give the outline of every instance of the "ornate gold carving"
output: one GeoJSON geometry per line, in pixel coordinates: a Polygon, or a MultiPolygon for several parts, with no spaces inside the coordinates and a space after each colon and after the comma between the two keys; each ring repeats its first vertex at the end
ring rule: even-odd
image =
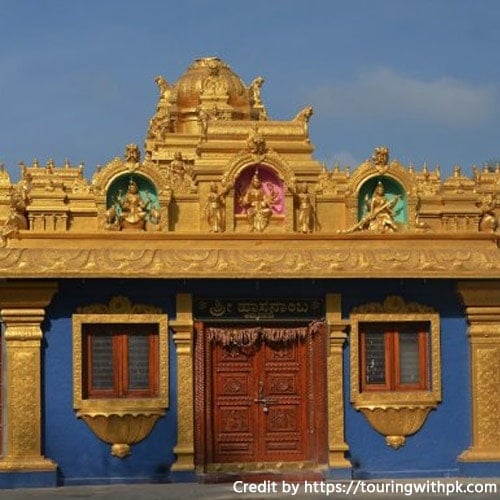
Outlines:
{"type": "Polygon", "coordinates": [[[338,277],[382,277],[483,277],[489,279],[500,276],[500,262],[495,240],[474,241],[470,239],[432,239],[425,241],[411,239],[405,242],[394,241],[389,248],[377,239],[355,239],[355,246],[351,239],[322,238],[298,243],[293,239],[277,239],[268,234],[266,243],[262,242],[257,247],[254,235],[242,235],[229,246],[225,240],[213,241],[207,235],[202,238],[176,238],[150,248],[144,248],[144,241],[123,238],[125,234],[111,233],[107,240],[83,238],[73,239],[73,244],[81,244],[80,248],[65,247],[66,240],[40,240],[40,246],[29,248],[0,248],[0,271],[4,277],[108,277],[112,276],[143,277],[240,277],[242,272],[249,277],[283,276],[298,277],[331,277],[333,272],[338,277]],[[283,241],[287,241],[287,247],[283,249],[283,241]],[[84,247],[91,243],[95,248],[84,247]]]}
{"type": "Polygon", "coordinates": [[[406,443],[406,437],[415,433],[421,428],[432,406],[419,406],[387,405],[385,406],[358,406],[357,408],[367,419],[372,427],[380,433],[385,436],[387,445],[397,450],[406,443]]]}
{"type": "Polygon", "coordinates": [[[256,120],[267,120],[268,118],[267,111],[261,99],[261,88],[264,82],[264,78],[260,76],[253,80],[248,88],[248,92],[250,96],[250,101],[254,111],[253,115],[256,120]]]}
{"type": "Polygon", "coordinates": [[[305,182],[296,187],[294,184],[291,190],[295,197],[298,205],[297,231],[304,233],[311,233],[313,230],[316,214],[312,198],[309,192],[308,184],[305,182]]]}
{"type": "Polygon", "coordinates": [[[210,191],[207,197],[207,201],[205,207],[205,215],[210,228],[210,231],[216,233],[224,232],[226,228],[226,205],[225,200],[226,194],[233,188],[232,184],[224,184],[219,188],[217,184],[214,181],[210,186],[210,191]]]}
{"type": "Polygon", "coordinates": [[[354,231],[367,229],[381,233],[390,233],[399,231],[394,215],[394,207],[401,198],[397,195],[390,200],[385,196],[385,189],[383,184],[380,180],[376,186],[371,198],[366,197],[365,204],[368,211],[367,215],[362,218],[358,223],[345,231],[346,233],[350,233],[354,231]]]}
{"type": "Polygon", "coordinates": [[[76,310],[80,314],[126,314],[130,315],[139,314],[143,314],[160,315],[162,312],[161,308],[144,304],[135,304],[130,301],[130,299],[124,296],[116,296],[111,298],[109,304],[96,304],[80,307],[76,310]]]}
{"type": "Polygon", "coordinates": [[[383,303],[373,302],[352,308],[352,314],[391,314],[432,313],[436,312],[434,308],[414,302],[405,302],[403,298],[399,296],[387,296],[383,303]]]}
{"type": "Polygon", "coordinates": [[[0,470],[54,470],[58,466],[41,454],[41,370],[40,347],[43,334],[40,326],[45,316],[44,307],[49,303],[57,288],[54,283],[15,282],[17,283],[3,283],[0,289],[0,298],[1,318],[5,328],[4,337],[5,359],[5,393],[4,420],[5,424],[3,456],[0,460],[0,470]]]}
{"type": "Polygon", "coordinates": [[[372,161],[374,167],[380,175],[385,174],[389,167],[389,149],[386,147],[377,147],[374,151],[371,161],[372,161]]]}
{"type": "Polygon", "coordinates": [[[498,226],[498,222],[494,210],[497,202],[496,195],[489,193],[484,193],[481,198],[476,204],[480,211],[480,215],[479,230],[485,232],[495,232],[498,226]]]}
{"type": "Polygon", "coordinates": [[[158,419],[164,412],[154,411],[150,413],[146,411],[138,413],[124,412],[111,413],[107,412],[103,414],[87,412],[79,412],[77,416],[81,417],[98,437],[105,442],[111,444],[111,455],[121,458],[125,458],[131,454],[130,446],[142,440],[148,436],[152,430],[154,425],[158,419]]]}
{"type": "Polygon", "coordinates": [[[133,304],[126,296],[112,297],[109,304],[97,304],[81,307],[73,317],[73,403],[77,417],[82,418],[99,438],[112,445],[111,454],[123,458],[130,454],[130,445],[142,440],[149,434],[158,418],[163,416],[168,405],[168,317],[161,313],[161,308],[140,304],[133,304]],[[142,323],[158,324],[159,336],[159,347],[158,376],[159,384],[157,397],[147,398],[93,399],[83,398],[83,387],[82,347],[83,345],[82,326],[89,323],[103,324],[110,323],[142,323]]]}
{"type": "Polygon", "coordinates": [[[250,133],[247,139],[247,147],[249,151],[254,157],[254,161],[257,163],[261,161],[264,157],[268,149],[266,141],[263,135],[259,132],[256,124],[254,128],[250,133]]]}
{"type": "Polygon", "coordinates": [[[374,429],[386,436],[386,441],[388,445],[396,449],[404,445],[406,437],[418,431],[423,424],[430,410],[436,407],[441,400],[441,379],[440,334],[439,316],[431,307],[413,302],[407,303],[400,296],[388,296],[383,303],[370,303],[353,308],[350,316],[351,326],[350,344],[351,382],[351,401],[356,409],[362,412],[374,429]],[[360,377],[359,326],[360,322],[428,322],[430,326],[430,381],[428,390],[401,391],[361,391],[360,377]]]}
{"type": "Polygon", "coordinates": [[[168,166],[167,177],[172,188],[177,193],[196,193],[196,185],[193,176],[192,167],[183,158],[182,152],[179,151],[174,153],[174,157],[168,166]]]}
{"type": "Polygon", "coordinates": [[[174,449],[177,459],[172,466],[172,471],[189,471],[194,470],[194,414],[193,387],[193,332],[192,297],[188,294],[177,294],[177,309],[176,320],[170,323],[175,331],[173,339],[176,346],[177,360],[177,389],[178,401],[177,405],[178,417],[177,443],[174,449]]]}
{"type": "Polygon", "coordinates": [[[460,282],[458,288],[466,307],[466,312],[469,323],[469,334],[471,355],[472,401],[472,442],[470,447],[459,456],[460,461],[500,461],[500,421],[498,417],[500,410],[500,372],[499,368],[500,352],[500,289],[497,281],[482,281],[480,282],[460,282]]]}
{"type": "Polygon", "coordinates": [[[347,336],[344,330],[348,327],[348,321],[342,320],[341,305],[341,296],[337,294],[327,294],[326,299],[326,319],[329,329],[329,350],[327,364],[328,398],[328,435],[329,457],[329,466],[333,468],[351,468],[351,463],[344,457],[349,448],[345,441],[344,432],[344,401],[343,382],[344,378],[343,357],[343,347],[347,336]]]}
{"type": "Polygon", "coordinates": [[[28,192],[21,183],[21,185],[16,187],[10,186],[10,211],[6,220],[0,232],[0,246],[4,247],[7,243],[7,238],[19,237],[19,231],[28,229],[27,205],[29,202],[28,192]]]}
{"type": "Polygon", "coordinates": [[[313,114],[313,108],[310,106],[308,106],[303,109],[294,117],[292,121],[298,122],[302,124],[303,128],[303,132],[306,139],[309,143],[309,128],[308,124],[310,119],[313,114]]]}
{"type": "Polygon", "coordinates": [[[262,186],[262,182],[259,176],[258,169],[256,169],[249,185],[239,201],[240,205],[246,209],[246,215],[252,231],[256,230],[262,232],[268,226],[270,218],[273,213],[273,206],[280,201],[279,195],[274,189],[271,183],[267,183],[271,193],[267,194],[262,186]]]}

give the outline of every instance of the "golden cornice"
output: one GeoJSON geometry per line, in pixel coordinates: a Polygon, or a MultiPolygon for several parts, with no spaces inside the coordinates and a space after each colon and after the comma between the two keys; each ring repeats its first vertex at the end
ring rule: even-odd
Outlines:
{"type": "Polygon", "coordinates": [[[403,278],[500,278],[500,253],[498,247],[498,235],[484,233],[431,235],[427,233],[395,234],[389,237],[372,233],[345,235],[317,233],[311,235],[279,234],[260,235],[248,233],[227,234],[123,233],[43,233],[23,232],[20,240],[10,240],[7,248],[0,249],[0,276],[5,278],[114,277],[141,277],[184,278],[189,277],[238,278],[242,276],[260,278],[403,278]]]}

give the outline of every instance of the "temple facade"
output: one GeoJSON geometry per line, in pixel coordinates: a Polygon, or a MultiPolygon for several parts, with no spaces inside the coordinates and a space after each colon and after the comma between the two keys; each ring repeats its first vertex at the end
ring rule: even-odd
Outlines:
{"type": "Polygon", "coordinates": [[[21,181],[13,183],[5,170],[0,171],[0,216],[1,414],[0,487],[172,481],[222,481],[265,474],[325,478],[406,478],[428,476],[499,476],[500,472],[500,260],[497,214],[500,201],[500,167],[473,167],[468,176],[457,166],[450,177],[442,178],[439,169],[415,169],[390,158],[388,147],[380,146],[355,168],[328,167],[315,160],[308,125],[314,110],[306,106],[287,121],[271,117],[261,97],[262,76],[246,85],[222,59],[209,57],[196,60],[175,84],[157,76],[159,99],[146,128],[144,146],[126,144],[123,157],[112,159],[87,179],[81,165],[46,163],[21,164],[21,181]]]}

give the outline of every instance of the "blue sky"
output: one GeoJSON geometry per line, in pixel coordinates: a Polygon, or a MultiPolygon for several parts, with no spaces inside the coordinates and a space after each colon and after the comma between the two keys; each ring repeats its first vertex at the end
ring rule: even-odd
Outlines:
{"type": "Polygon", "coordinates": [[[394,159],[417,166],[439,164],[446,176],[457,163],[470,175],[472,165],[500,158],[500,0],[491,0],[215,0],[0,0],[0,157],[15,181],[20,160],[30,163],[36,157],[43,164],[51,157],[60,165],[67,158],[74,164],[85,162],[85,174],[89,178],[97,166],[123,154],[126,143],[143,144],[149,118],[153,114],[158,94],[154,79],[159,73],[174,83],[197,56],[220,56],[248,84],[258,74],[266,79],[261,95],[272,119],[291,119],[303,106],[312,105],[315,111],[309,128],[317,159],[331,165],[336,161],[353,166],[369,157],[374,147],[387,144],[394,159]]]}

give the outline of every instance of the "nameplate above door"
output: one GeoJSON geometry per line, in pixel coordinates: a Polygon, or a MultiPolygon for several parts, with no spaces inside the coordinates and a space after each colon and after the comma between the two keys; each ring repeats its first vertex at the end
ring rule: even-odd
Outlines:
{"type": "Polygon", "coordinates": [[[324,317],[325,312],[324,301],[316,299],[204,299],[194,299],[193,317],[198,320],[236,321],[285,320],[300,320],[300,321],[320,319],[324,317]]]}

